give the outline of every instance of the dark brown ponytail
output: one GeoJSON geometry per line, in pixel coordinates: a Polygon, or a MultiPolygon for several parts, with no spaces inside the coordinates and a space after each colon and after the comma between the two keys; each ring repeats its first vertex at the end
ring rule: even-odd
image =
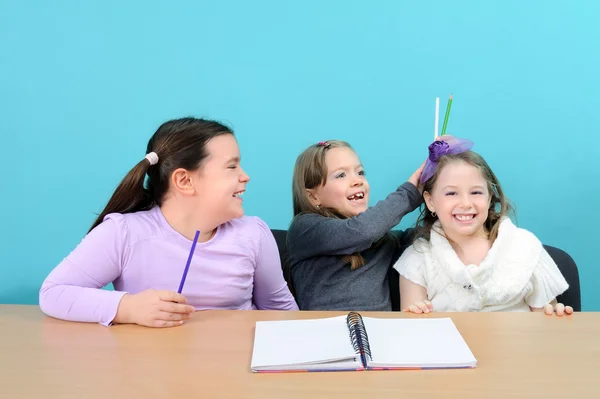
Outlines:
{"type": "Polygon", "coordinates": [[[158,163],[152,166],[146,157],[136,164],[123,179],[102,211],[91,226],[90,231],[100,224],[109,213],[131,213],[150,209],[155,205],[161,205],[164,197],[169,187],[169,180],[172,172],[179,168],[183,168],[187,170],[195,170],[200,167],[202,163],[208,155],[206,148],[208,141],[217,136],[225,134],[234,134],[231,129],[215,121],[188,117],[169,121],[162,124],[148,142],[146,154],[154,152],[158,155],[158,163]]]}

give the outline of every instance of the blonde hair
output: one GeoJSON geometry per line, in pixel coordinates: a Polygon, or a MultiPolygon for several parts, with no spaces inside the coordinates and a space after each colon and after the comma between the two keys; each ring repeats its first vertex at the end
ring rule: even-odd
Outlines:
{"type": "MultiPolygon", "coordinates": [[[[339,219],[346,219],[347,217],[337,210],[332,208],[316,207],[310,200],[307,194],[307,189],[313,189],[326,184],[328,171],[325,159],[327,151],[336,148],[348,148],[353,151],[353,149],[347,142],[338,140],[332,140],[312,145],[302,152],[297,159],[294,168],[292,185],[293,205],[293,209],[294,217],[301,214],[317,214],[326,217],[331,217],[339,219]]],[[[352,271],[364,265],[364,258],[358,253],[348,255],[342,257],[345,263],[350,263],[352,271]]]]}
{"type": "MultiPolygon", "coordinates": [[[[431,192],[435,186],[437,180],[443,168],[450,164],[458,161],[462,161],[478,169],[482,174],[487,183],[488,192],[490,193],[490,205],[488,211],[488,216],[484,224],[484,228],[488,236],[489,241],[493,244],[497,236],[501,220],[506,216],[514,214],[514,208],[505,196],[498,179],[484,159],[478,153],[471,151],[467,151],[462,153],[445,155],[441,156],[437,162],[437,168],[433,176],[425,183],[423,192],[431,192]]],[[[421,238],[430,239],[431,231],[437,219],[424,204],[421,212],[417,220],[414,240],[421,238]]]]}

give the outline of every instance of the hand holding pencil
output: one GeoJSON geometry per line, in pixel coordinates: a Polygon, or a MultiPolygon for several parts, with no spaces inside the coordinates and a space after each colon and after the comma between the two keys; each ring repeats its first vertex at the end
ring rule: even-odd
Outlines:
{"type": "Polygon", "coordinates": [[[195,311],[194,307],[187,304],[187,299],[182,295],[173,291],[148,289],[137,294],[127,294],[123,296],[119,305],[116,315],[113,322],[123,324],[136,324],[149,327],[172,327],[181,325],[186,320],[190,319],[190,315],[195,311]]]}
{"type": "Polygon", "coordinates": [[[195,310],[194,306],[187,305],[187,300],[181,293],[183,289],[189,268],[193,257],[200,232],[196,231],[180,283],[179,287],[177,292],[165,290],[155,290],[151,289],[135,294],[127,294],[123,296],[119,305],[116,315],[113,322],[123,324],[136,324],[151,327],[172,327],[182,325],[185,320],[189,320],[191,315],[195,310]]]}

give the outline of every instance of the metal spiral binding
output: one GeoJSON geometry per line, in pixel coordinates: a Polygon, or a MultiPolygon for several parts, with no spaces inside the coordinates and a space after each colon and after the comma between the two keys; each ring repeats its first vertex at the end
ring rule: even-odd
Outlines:
{"type": "Polygon", "coordinates": [[[368,364],[366,359],[372,360],[368,337],[361,315],[356,312],[350,312],[347,316],[347,323],[350,335],[351,342],[356,353],[360,355],[363,367],[367,368],[368,364]]]}

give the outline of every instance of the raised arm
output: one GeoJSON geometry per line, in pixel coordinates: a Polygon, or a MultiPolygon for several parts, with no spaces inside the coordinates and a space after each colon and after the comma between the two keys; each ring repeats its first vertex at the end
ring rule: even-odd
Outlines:
{"type": "Polygon", "coordinates": [[[422,200],[421,195],[413,183],[406,182],[385,198],[359,215],[346,219],[336,219],[313,214],[298,215],[293,222],[288,234],[288,244],[290,252],[296,259],[304,259],[315,256],[330,255],[347,255],[367,249],[399,223],[404,216],[414,210],[420,205],[422,200]]]}

